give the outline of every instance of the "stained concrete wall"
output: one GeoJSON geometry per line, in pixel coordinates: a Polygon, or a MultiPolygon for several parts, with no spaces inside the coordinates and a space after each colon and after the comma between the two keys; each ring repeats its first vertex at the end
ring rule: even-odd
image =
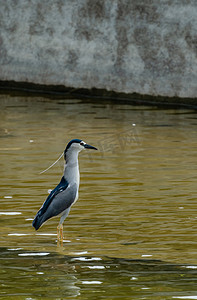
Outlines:
{"type": "Polygon", "coordinates": [[[134,93],[165,96],[192,97],[196,98],[197,92],[197,0],[191,0],[52,0],[0,0],[0,80],[12,80],[42,84],[63,85],[67,87],[82,88],[89,88],[93,87],[127,93],[134,93]]]}

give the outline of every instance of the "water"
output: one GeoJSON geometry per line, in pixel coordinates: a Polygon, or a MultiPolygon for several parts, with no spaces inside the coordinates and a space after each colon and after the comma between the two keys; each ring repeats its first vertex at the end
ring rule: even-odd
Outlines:
{"type": "Polygon", "coordinates": [[[105,103],[101,101],[61,100],[52,100],[40,97],[11,97],[7,95],[1,95],[0,127],[1,185],[0,216],[0,298],[5,299],[113,299],[197,299],[197,210],[196,193],[197,171],[196,159],[197,155],[197,118],[196,111],[183,109],[176,110],[142,106],[132,106],[125,104],[105,103]],[[79,197],[64,225],[64,246],[56,244],[56,229],[59,218],[50,219],[37,233],[31,226],[32,219],[47,196],[48,190],[55,187],[62,175],[63,160],[46,173],[38,174],[55,161],[64,149],[68,141],[73,138],[81,138],[101,151],[85,151],[80,153],[80,163],[81,181],[79,197]]]}

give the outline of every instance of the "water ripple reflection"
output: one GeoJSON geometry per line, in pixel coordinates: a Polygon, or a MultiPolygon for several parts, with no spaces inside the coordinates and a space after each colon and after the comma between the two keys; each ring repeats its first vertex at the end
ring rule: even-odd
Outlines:
{"type": "Polygon", "coordinates": [[[197,221],[196,213],[197,209],[196,195],[197,167],[196,163],[197,151],[197,132],[196,111],[183,109],[178,110],[131,106],[127,104],[110,103],[76,100],[53,100],[40,97],[25,97],[0,95],[1,104],[0,119],[1,194],[0,229],[0,286],[1,299],[47,299],[78,298],[83,300],[94,299],[144,299],[165,300],[181,297],[197,297],[197,243],[196,239],[197,221]],[[52,188],[60,181],[63,168],[63,161],[59,161],[57,165],[44,174],[39,175],[40,171],[46,169],[62,152],[68,141],[73,138],[80,138],[100,149],[96,153],[84,152],[80,154],[81,183],[80,187],[79,200],[73,207],[69,216],[64,225],[64,244],[57,246],[56,237],[57,218],[51,219],[36,233],[31,225],[32,219],[52,188]]]}
{"type": "Polygon", "coordinates": [[[2,267],[0,273],[0,281],[7,283],[1,286],[0,296],[4,293],[8,296],[20,296],[22,292],[23,297],[34,297],[61,298],[63,293],[65,297],[73,297],[80,296],[89,299],[94,298],[95,292],[99,298],[104,295],[106,299],[117,299],[117,297],[122,297],[122,299],[129,299],[130,295],[135,298],[147,297],[151,296],[151,299],[170,299],[180,297],[183,293],[185,297],[194,297],[196,292],[197,267],[190,269],[188,265],[172,264],[157,260],[138,259],[140,260],[103,257],[93,257],[89,256],[83,257],[76,257],[54,253],[36,252],[31,252],[22,250],[10,251],[4,248],[0,248],[0,259],[2,267]]]}

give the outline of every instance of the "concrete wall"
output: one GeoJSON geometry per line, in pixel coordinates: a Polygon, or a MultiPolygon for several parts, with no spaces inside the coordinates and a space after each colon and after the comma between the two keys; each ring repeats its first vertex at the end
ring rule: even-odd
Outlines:
{"type": "Polygon", "coordinates": [[[197,92],[197,0],[191,0],[46,0],[0,0],[0,80],[12,80],[44,84],[63,85],[67,87],[84,88],[90,88],[95,87],[119,92],[166,96],[191,97],[196,98],[197,92]]]}

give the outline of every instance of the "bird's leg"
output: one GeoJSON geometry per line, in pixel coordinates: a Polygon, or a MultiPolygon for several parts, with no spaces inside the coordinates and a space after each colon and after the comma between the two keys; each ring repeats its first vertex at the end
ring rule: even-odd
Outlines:
{"type": "Polygon", "coordinates": [[[63,241],[63,224],[60,224],[60,241],[63,241]]]}
{"type": "Polygon", "coordinates": [[[57,239],[59,242],[60,238],[60,225],[58,225],[57,228],[57,239]]]}
{"type": "Polygon", "coordinates": [[[66,209],[61,216],[60,221],[58,227],[58,241],[59,241],[63,243],[63,223],[65,219],[68,215],[70,210],[70,207],[66,209]]]}

